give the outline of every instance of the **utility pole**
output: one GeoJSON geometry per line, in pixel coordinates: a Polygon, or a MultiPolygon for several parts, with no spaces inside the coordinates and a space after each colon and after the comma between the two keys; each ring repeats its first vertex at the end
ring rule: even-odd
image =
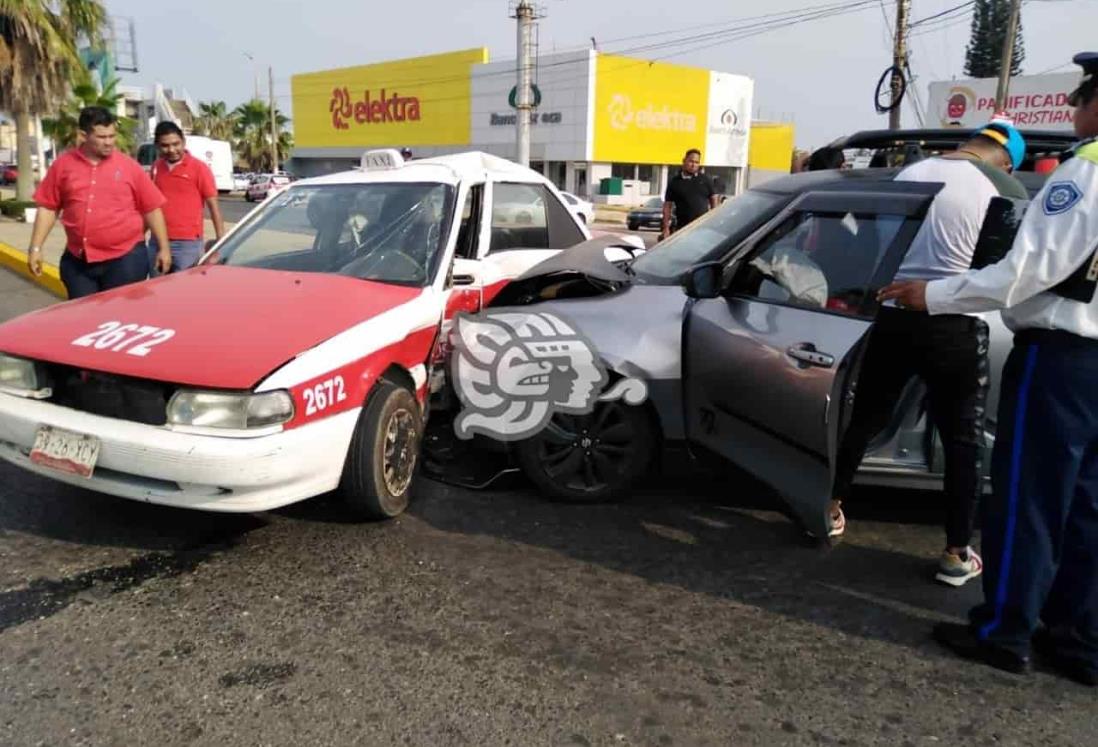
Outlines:
{"type": "Polygon", "coordinates": [[[1012,0],[1010,18],[1006,35],[1004,40],[996,98],[996,113],[1003,110],[1008,93],[1011,74],[1014,44],[1018,25],[1022,0],[1012,0]]]}
{"type": "Polygon", "coordinates": [[[532,32],[535,13],[532,0],[519,0],[515,8],[515,17],[517,21],[517,59],[516,108],[516,161],[524,167],[528,167],[530,158],[530,117],[532,109],[532,93],[531,89],[533,65],[532,52],[532,32]]]}
{"type": "Polygon", "coordinates": [[[893,61],[894,70],[891,80],[891,103],[895,106],[889,113],[889,130],[900,130],[901,122],[901,107],[896,105],[901,95],[901,81],[902,71],[906,69],[907,54],[906,41],[908,26],[908,15],[910,0],[897,0],[896,21],[893,61]]]}
{"type": "Polygon", "coordinates": [[[276,114],[273,79],[273,69],[270,65],[268,69],[269,77],[269,107],[270,111],[271,145],[272,173],[277,173],[279,168],[278,157],[278,138],[276,114]]]}

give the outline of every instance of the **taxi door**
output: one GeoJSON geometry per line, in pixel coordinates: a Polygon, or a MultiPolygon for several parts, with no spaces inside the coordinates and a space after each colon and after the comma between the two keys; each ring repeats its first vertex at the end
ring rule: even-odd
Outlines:
{"type": "Polygon", "coordinates": [[[845,191],[809,193],[801,196],[723,262],[695,268],[686,281],[688,300],[683,333],[683,377],[686,430],[691,447],[716,452],[773,487],[806,529],[819,537],[827,537],[827,509],[833,485],[838,444],[849,420],[864,344],[877,312],[876,292],[893,278],[939,185],[904,184],[900,191],[885,193],[845,191]]]}

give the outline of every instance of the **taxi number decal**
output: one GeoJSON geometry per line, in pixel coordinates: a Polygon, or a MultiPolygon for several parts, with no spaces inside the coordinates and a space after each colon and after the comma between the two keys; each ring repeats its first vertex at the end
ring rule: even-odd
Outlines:
{"type": "Polygon", "coordinates": [[[342,376],[337,376],[333,378],[320,383],[311,388],[303,389],[303,396],[306,402],[306,416],[310,416],[346,400],[345,384],[342,376]]]}
{"type": "Polygon", "coordinates": [[[109,349],[113,352],[121,352],[129,346],[133,346],[124,351],[128,354],[142,357],[147,356],[153,347],[169,340],[176,335],[174,330],[144,325],[112,321],[101,324],[96,331],[73,340],[71,344],[75,346],[90,347],[100,350],[109,349]]]}

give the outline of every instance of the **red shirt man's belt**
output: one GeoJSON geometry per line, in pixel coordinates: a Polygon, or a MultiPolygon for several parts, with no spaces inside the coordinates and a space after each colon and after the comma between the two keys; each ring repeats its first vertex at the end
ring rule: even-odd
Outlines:
{"type": "Polygon", "coordinates": [[[125,255],[144,239],[145,231],[144,215],[162,206],[165,200],[136,161],[116,151],[98,163],[92,163],[77,147],[60,155],[52,165],[33,196],[38,206],[61,213],[61,221],[66,232],[68,250],[89,262],[101,262],[125,255]]]}
{"type": "Polygon", "coordinates": [[[212,171],[204,162],[186,152],[180,162],[171,169],[164,159],[157,160],[153,167],[153,181],[167,201],[163,209],[169,240],[191,240],[204,238],[203,209],[205,200],[218,194],[212,171]]]}

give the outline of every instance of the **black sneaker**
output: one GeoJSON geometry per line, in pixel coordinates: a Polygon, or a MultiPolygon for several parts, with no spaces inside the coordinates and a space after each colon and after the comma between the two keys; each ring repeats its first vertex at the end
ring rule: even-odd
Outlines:
{"type": "Polygon", "coordinates": [[[998,669],[1015,674],[1027,674],[1030,669],[1029,657],[1021,656],[1014,652],[979,639],[968,625],[952,623],[937,623],[933,629],[933,636],[941,644],[963,658],[978,661],[998,669]]]}
{"type": "Polygon", "coordinates": [[[1098,669],[1089,663],[1064,653],[1054,637],[1047,628],[1041,628],[1034,635],[1032,639],[1032,647],[1037,654],[1047,661],[1049,665],[1059,673],[1078,683],[1092,687],[1098,686],[1098,669]]]}

